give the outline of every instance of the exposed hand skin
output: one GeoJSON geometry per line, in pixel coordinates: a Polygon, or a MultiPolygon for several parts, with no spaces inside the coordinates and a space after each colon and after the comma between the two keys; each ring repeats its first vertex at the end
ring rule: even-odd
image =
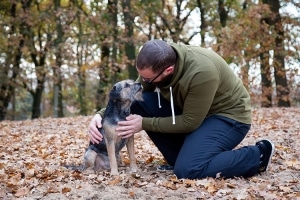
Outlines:
{"type": "Polygon", "coordinates": [[[99,132],[98,128],[101,128],[102,126],[101,122],[102,118],[100,115],[101,114],[96,114],[92,119],[89,126],[89,133],[90,141],[95,144],[96,143],[98,144],[103,139],[103,135],[99,132]]]}
{"type": "Polygon", "coordinates": [[[133,114],[135,115],[128,115],[130,116],[126,117],[126,121],[122,121],[118,122],[118,126],[116,129],[117,134],[123,138],[128,138],[135,134],[136,133],[142,130],[142,116],[133,114]]]}

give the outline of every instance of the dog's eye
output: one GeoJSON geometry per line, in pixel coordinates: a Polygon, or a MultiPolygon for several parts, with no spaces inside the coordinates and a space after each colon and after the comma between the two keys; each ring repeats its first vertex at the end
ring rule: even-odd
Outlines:
{"type": "Polygon", "coordinates": [[[125,87],[130,87],[130,84],[126,83],[125,82],[125,87]]]}

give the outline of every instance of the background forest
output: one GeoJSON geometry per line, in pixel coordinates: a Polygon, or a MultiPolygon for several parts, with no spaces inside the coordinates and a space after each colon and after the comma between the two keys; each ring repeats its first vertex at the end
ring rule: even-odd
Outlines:
{"type": "Polygon", "coordinates": [[[120,0],[0,0],[0,120],[10,120],[33,119],[43,117],[61,117],[79,115],[89,115],[106,104],[107,93],[113,83],[126,78],[136,79],[135,60],[138,50],[145,41],[156,38],[174,42],[202,46],[216,51],[228,62],[244,82],[252,97],[252,103],[254,107],[268,107],[277,106],[282,107],[299,106],[300,100],[300,17],[300,0],[176,0],[120,0]]]}

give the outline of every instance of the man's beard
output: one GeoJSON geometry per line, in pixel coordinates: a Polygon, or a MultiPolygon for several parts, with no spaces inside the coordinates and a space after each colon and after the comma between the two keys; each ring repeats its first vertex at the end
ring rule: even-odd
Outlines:
{"type": "Polygon", "coordinates": [[[151,84],[159,88],[165,87],[165,86],[169,85],[172,79],[173,75],[174,74],[171,74],[167,76],[162,80],[158,82],[152,82],[151,84]]]}

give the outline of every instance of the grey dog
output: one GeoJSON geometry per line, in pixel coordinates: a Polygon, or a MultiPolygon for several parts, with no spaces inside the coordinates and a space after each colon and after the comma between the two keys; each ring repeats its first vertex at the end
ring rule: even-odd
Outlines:
{"type": "Polygon", "coordinates": [[[138,101],[142,101],[142,87],[140,83],[135,82],[132,80],[125,80],[119,82],[115,84],[110,92],[109,96],[109,100],[102,119],[102,127],[98,130],[103,134],[104,140],[97,144],[90,143],[86,151],[84,157],[84,169],[92,166],[95,171],[103,169],[111,169],[111,175],[118,175],[118,163],[122,163],[121,162],[119,151],[126,145],[129,156],[131,172],[137,172],[137,168],[136,161],[134,153],[134,136],[129,137],[131,138],[123,139],[114,132],[119,121],[124,121],[130,113],[130,108],[133,102],[138,101]]]}

